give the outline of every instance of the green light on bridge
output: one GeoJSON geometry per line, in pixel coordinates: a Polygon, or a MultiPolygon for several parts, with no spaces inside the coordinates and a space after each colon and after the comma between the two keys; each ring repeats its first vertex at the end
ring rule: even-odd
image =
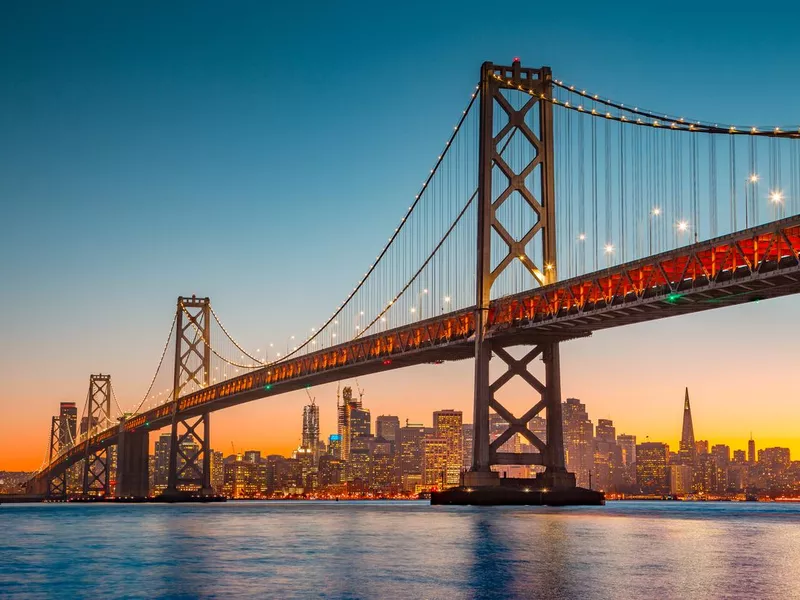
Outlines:
{"type": "Polygon", "coordinates": [[[149,421],[148,423],[147,421],[145,424],[146,427],[149,427],[150,425],[149,421]]]}
{"type": "Polygon", "coordinates": [[[272,385],[270,384],[267,385],[263,388],[268,391],[272,389],[272,385]]]}
{"type": "Polygon", "coordinates": [[[677,293],[670,293],[666,298],[668,302],[673,303],[677,302],[677,300],[681,298],[681,295],[677,293]]]}

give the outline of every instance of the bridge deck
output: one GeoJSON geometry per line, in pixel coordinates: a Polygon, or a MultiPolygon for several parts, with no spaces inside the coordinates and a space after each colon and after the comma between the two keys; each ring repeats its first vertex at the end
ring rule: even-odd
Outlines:
{"type": "MultiPolygon", "coordinates": [[[[487,336],[499,345],[510,346],[590,336],[593,331],[780,296],[800,293],[800,215],[750,229],[493,301],[490,308],[487,336]]],[[[464,359],[473,356],[475,325],[474,307],[443,315],[286,360],[205,388],[177,399],[177,411],[188,416],[349,377],[432,362],[464,359]]],[[[175,400],[129,419],[121,426],[127,431],[162,428],[170,423],[175,406],[175,400]]],[[[86,456],[86,441],[61,454],[48,470],[59,471],[86,456]]],[[[115,443],[120,426],[111,427],[88,440],[91,449],[115,443]]]]}

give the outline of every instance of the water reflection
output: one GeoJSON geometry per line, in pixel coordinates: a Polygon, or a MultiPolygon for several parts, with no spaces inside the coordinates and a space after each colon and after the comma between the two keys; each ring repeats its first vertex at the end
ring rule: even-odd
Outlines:
{"type": "Polygon", "coordinates": [[[800,581],[795,572],[800,560],[800,506],[622,503],[588,509],[431,507],[423,503],[233,503],[203,506],[79,505],[0,506],[0,522],[4,535],[0,550],[0,598],[58,597],[237,598],[539,598],[703,598],[800,597],[800,581]]]}

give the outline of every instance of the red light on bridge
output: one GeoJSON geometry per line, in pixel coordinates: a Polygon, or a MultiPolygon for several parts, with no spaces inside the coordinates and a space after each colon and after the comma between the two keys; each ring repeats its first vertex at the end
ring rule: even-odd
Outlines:
{"type": "Polygon", "coordinates": [[[382,364],[385,365],[390,365],[392,361],[389,359],[385,359],[382,364]]]}
{"type": "Polygon", "coordinates": [[[513,62],[520,62],[520,58],[518,57],[514,57],[513,62]]]}

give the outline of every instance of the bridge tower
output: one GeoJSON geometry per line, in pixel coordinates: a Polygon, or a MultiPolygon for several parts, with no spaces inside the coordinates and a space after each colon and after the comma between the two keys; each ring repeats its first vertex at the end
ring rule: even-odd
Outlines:
{"type": "Polygon", "coordinates": [[[187,385],[193,384],[200,388],[207,387],[210,378],[211,362],[210,331],[211,327],[211,307],[209,298],[179,297],[177,301],[176,339],[173,390],[174,409],[172,421],[167,494],[172,496],[194,489],[204,495],[212,494],[211,482],[210,417],[208,411],[197,413],[181,409],[179,400],[182,392],[187,385]]]}
{"type": "MultiPolygon", "coordinates": [[[[93,432],[100,431],[111,424],[111,375],[90,375],[87,410],[86,435],[91,436],[93,432]]],[[[88,443],[84,461],[83,480],[83,496],[89,495],[108,496],[110,492],[110,474],[109,454],[107,445],[93,452],[89,451],[88,443]]]]}
{"type": "MultiPolygon", "coordinates": [[[[47,499],[66,499],[67,493],[67,473],[65,469],[58,472],[54,472],[48,477],[46,495],[47,499]]],[[[52,464],[53,460],[61,449],[64,438],[63,433],[65,425],[64,419],[59,416],[52,416],[49,449],[49,458],[48,463],[52,464]]]]}
{"type": "Polygon", "coordinates": [[[535,346],[518,361],[505,348],[501,338],[487,337],[491,286],[515,259],[519,261],[540,286],[557,281],[553,119],[552,105],[539,96],[552,96],[552,76],[549,68],[522,68],[517,58],[511,66],[498,66],[488,62],[482,65],[480,83],[477,262],[473,466],[464,476],[464,485],[470,487],[497,484],[499,475],[491,470],[492,465],[543,465],[546,471],[537,478],[542,488],[575,488],[575,478],[565,468],[561,411],[559,348],[558,339],[541,336],[530,340],[535,346]],[[498,210],[516,192],[536,215],[533,226],[517,240],[497,218],[498,210]],[[496,392],[515,376],[519,376],[532,387],[539,399],[521,416],[514,415],[495,398],[496,392]],[[515,172],[502,156],[502,147],[511,135],[520,136],[531,146],[531,161],[519,172],[515,172]],[[499,447],[519,433],[538,449],[539,453],[508,453],[500,451],[499,447]],[[535,92],[518,110],[509,101],[502,90],[516,90],[520,86],[535,92]],[[508,423],[507,429],[495,440],[490,442],[490,407],[508,423]],[[530,420],[542,412],[546,412],[547,430],[546,442],[537,437],[529,427],[530,420]],[[505,363],[506,371],[494,381],[490,381],[489,362],[494,355],[505,363]],[[540,356],[545,364],[545,382],[540,381],[527,367],[540,356]],[[504,242],[501,256],[492,256],[492,232],[504,242]],[[498,106],[508,119],[504,124],[493,120],[498,106]],[[536,264],[532,257],[541,255],[543,264],[536,264]],[[537,252],[528,252],[532,243],[537,252]]]}

